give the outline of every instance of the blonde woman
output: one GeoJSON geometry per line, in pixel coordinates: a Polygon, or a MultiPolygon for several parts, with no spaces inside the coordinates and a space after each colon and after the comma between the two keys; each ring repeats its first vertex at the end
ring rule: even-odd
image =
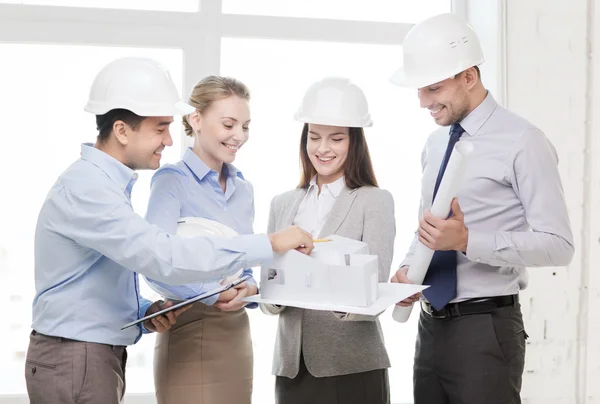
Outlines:
{"type": "MultiPolygon", "coordinates": [[[[172,234],[176,233],[178,218],[183,217],[200,217],[217,221],[242,234],[253,233],[254,210],[252,186],[232,164],[237,153],[247,140],[250,122],[249,91],[245,85],[232,78],[209,76],[195,85],[189,103],[197,110],[184,118],[185,134],[194,138],[194,146],[187,150],[182,160],[176,164],[162,166],[153,177],[146,219],[172,234]]],[[[253,356],[248,317],[241,298],[258,293],[256,283],[253,279],[238,287],[198,303],[180,317],[170,332],[159,335],[156,341],[154,364],[156,396],[159,404],[242,404],[251,402],[253,371],[253,356]]],[[[218,283],[173,286],[149,280],[152,287],[168,299],[181,300],[193,297],[218,286],[218,283]]],[[[248,268],[245,274],[253,274],[248,268]]]]}
{"type": "MultiPolygon", "coordinates": [[[[304,126],[300,139],[300,153],[302,176],[297,188],[277,196],[272,200],[268,227],[270,231],[294,224],[320,238],[335,234],[367,243],[371,254],[379,256],[379,280],[384,283],[389,277],[395,234],[394,203],[391,193],[378,187],[363,129],[371,124],[366,98],[360,88],[345,78],[325,78],[309,87],[296,117],[304,126]]],[[[280,315],[272,371],[276,376],[276,404],[389,404],[389,394],[387,369],[390,365],[380,325],[377,317],[268,305],[261,305],[261,309],[268,314],[280,315]]]]}

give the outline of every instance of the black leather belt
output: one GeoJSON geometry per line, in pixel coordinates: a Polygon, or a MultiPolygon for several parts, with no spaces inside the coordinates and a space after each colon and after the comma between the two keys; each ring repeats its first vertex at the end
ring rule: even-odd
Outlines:
{"type": "Polygon", "coordinates": [[[465,315],[488,313],[498,308],[509,306],[517,306],[519,299],[517,294],[513,295],[484,298],[477,298],[455,303],[450,303],[440,310],[435,310],[431,304],[427,302],[422,302],[421,305],[424,312],[434,318],[440,318],[440,319],[465,315]]]}

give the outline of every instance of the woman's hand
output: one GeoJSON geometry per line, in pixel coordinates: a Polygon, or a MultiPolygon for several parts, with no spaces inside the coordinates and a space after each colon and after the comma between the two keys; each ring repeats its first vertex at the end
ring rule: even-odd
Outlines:
{"type": "Polygon", "coordinates": [[[248,303],[240,300],[248,296],[256,295],[258,291],[256,284],[244,282],[229,290],[235,290],[237,294],[234,298],[227,302],[217,302],[214,306],[218,308],[223,311],[237,311],[241,309],[247,305],[248,303]]]}

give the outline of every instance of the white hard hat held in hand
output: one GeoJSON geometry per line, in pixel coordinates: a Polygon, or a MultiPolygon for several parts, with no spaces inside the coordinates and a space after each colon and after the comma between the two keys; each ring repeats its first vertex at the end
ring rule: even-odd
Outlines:
{"type": "Polygon", "coordinates": [[[312,84],[305,94],[300,107],[294,115],[294,119],[301,122],[324,125],[346,127],[367,127],[372,126],[372,120],[368,108],[367,100],[362,90],[348,79],[341,77],[326,77],[312,84]]]}
{"type": "Polygon", "coordinates": [[[114,109],[126,109],[142,117],[186,115],[196,111],[193,107],[182,101],[168,71],[160,64],[154,60],[148,58],[126,57],[114,61],[105,66],[96,76],[91,88],[88,101],[84,110],[96,115],[103,115],[114,109]]]}
{"type": "MultiPolygon", "coordinates": [[[[232,238],[239,235],[236,231],[225,225],[216,221],[200,217],[182,217],[178,219],[176,235],[183,238],[190,238],[202,236],[218,236],[228,238],[232,238]]],[[[147,283],[154,291],[161,295],[175,300],[178,296],[172,296],[172,292],[162,284],[152,281],[147,283]]],[[[198,295],[205,292],[203,283],[187,284],[190,295],[198,295]]],[[[220,284],[229,283],[238,278],[244,273],[242,268],[236,273],[223,279],[220,284]]]]}
{"type": "Polygon", "coordinates": [[[403,66],[393,74],[390,80],[393,84],[416,89],[426,87],[453,77],[457,74],[471,67],[479,65],[484,62],[483,52],[478,38],[473,28],[462,18],[454,14],[440,14],[415,25],[408,33],[403,42],[403,66]]]}

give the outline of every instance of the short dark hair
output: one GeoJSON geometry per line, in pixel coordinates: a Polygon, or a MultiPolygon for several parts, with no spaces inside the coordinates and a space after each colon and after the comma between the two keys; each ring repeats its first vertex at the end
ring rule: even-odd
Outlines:
{"type": "Polygon", "coordinates": [[[126,109],[114,109],[102,115],[96,115],[96,122],[98,133],[98,140],[100,143],[107,141],[113,128],[115,122],[121,120],[134,130],[138,130],[145,117],[142,117],[126,109]]]}
{"type": "MultiPolygon", "coordinates": [[[[369,186],[378,187],[378,185],[374,172],[370,155],[363,128],[355,127],[349,127],[349,146],[347,158],[344,167],[344,173],[346,186],[350,189],[355,189],[364,186],[369,186]]],[[[310,160],[307,150],[309,124],[305,123],[302,132],[300,145],[301,179],[298,188],[308,188],[312,177],[317,174],[316,170],[310,160]]]]}

